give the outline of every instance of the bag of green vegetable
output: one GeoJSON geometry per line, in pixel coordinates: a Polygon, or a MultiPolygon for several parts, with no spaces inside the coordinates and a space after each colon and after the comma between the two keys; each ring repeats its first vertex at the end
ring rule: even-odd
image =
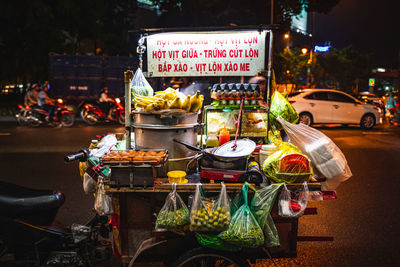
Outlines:
{"type": "MultiPolygon", "coordinates": [[[[230,205],[231,217],[233,217],[236,212],[244,203],[245,202],[243,196],[244,198],[244,194],[240,191],[231,202],[230,205]]],[[[254,192],[258,191],[252,185],[246,182],[243,184],[245,185],[249,188],[248,189],[255,191],[254,192]]]]}
{"type": "Polygon", "coordinates": [[[157,231],[170,230],[175,230],[183,228],[183,226],[190,224],[189,215],[189,211],[187,207],[179,195],[176,191],[176,183],[172,183],[172,191],[168,195],[166,199],[165,203],[158,214],[156,219],[155,228],[157,231]]]}
{"type": "Polygon", "coordinates": [[[243,199],[244,201],[243,205],[238,209],[231,219],[231,223],[228,229],[219,234],[219,237],[223,240],[234,245],[251,248],[260,247],[264,242],[264,235],[262,230],[257,221],[252,213],[248,204],[248,187],[245,183],[242,188],[243,199]]]}
{"type": "Polygon", "coordinates": [[[134,93],[145,96],[149,96],[152,97],[154,93],[154,91],[150,84],[147,81],[142,72],[140,68],[138,68],[135,73],[133,78],[130,83],[130,88],[132,93],[134,93]]]}
{"type": "Polygon", "coordinates": [[[242,247],[236,246],[228,243],[218,237],[218,233],[200,233],[196,232],[195,235],[198,242],[201,246],[219,250],[228,251],[234,252],[242,250],[242,247]]]}
{"type": "Polygon", "coordinates": [[[280,183],[288,183],[308,181],[309,177],[311,176],[312,172],[308,158],[294,145],[290,143],[285,142],[277,143],[278,151],[267,157],[262,166],[263,170],[267,177],[275,182],[280,183]]]}
{"type": "Polygon", "coordinates": [[[270,113],[271,113],[269,117],[271,125],[275,126],[276,129],[282,129],[281,125],[276,119],[278,116],[286,121],[290,122],[291,123],[296,123],[299,117],[298,113],[296,111],[286,98],[280,93],[277,91],[275,91],[272,96],[271,104],[270,109],[270,113]]]}
{"type": "Polygon", "coordinates": [[[230,210],[228,198],[225,184],[221,182],[221,190],[218,199],[216,200],[210,198],[206,198],[203,186],[201,184],[197,184],[190,215],[190,231],[209,232],[220,232],[224,230],[229,226],[230,220],[230,210]]]}
{"type": "Polygon", "coordinates": [[[272,184],[268,186],[256,191],[251,203],[251,210],[258,223],[263,230],[265,239],[265,243],[266,247],[274,247],[280,245],[278,233],[274,223],[270,214],[273,205],[274,205],[277,194],[282,184],[272,184]]]}

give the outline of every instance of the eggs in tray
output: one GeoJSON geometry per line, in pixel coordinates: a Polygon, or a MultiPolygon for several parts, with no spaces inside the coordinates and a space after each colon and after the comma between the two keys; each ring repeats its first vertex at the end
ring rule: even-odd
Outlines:
{"type": "Polygon", "coordinates": [[[129,150],[127,151],[111,151],[102,158],[103,163],[127,163],[132,162],[135,164],[146,164],[144,163],[153,164],[159,164],[165,162],[166,158],[166,150],[158,151],[151,150],[147,151],[140,151],[129,150]]]}

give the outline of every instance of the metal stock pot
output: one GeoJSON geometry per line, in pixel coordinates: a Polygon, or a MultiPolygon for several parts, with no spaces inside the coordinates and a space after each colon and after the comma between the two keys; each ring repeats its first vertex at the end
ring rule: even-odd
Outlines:
{"type": "Polygon", "coordinates": [[[202,126],[197,121],[198,117],[198,113],[189,113],[177,110],[172,110],[170,111],[166,111],[150,113],[140,112],[133,112],[133,124],[135,136],[135,144],[137,149],[158,148],[168,149],[168,161],[167,163],[168,171],[173,170],[185,170],[188,162],[196,156],[196,152],[189,149],[174,142],[173,139],[174,139],[196,146],[198,133],[202,126]]]}

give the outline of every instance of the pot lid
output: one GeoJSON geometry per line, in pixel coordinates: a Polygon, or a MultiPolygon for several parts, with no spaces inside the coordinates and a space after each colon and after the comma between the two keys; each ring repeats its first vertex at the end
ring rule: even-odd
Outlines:
{"type": "Polygon", "coordinates": [[[254,150],[256,146],[255,142],[249,139],[238,139],[236,143],[237,146],[235,150],[231,147],[234,145],[234,141],[230,141],[219,147],[215,150],[214,155],[218,156],[227,157],[238,157],[247,156],[251,154],[254,150]]]}

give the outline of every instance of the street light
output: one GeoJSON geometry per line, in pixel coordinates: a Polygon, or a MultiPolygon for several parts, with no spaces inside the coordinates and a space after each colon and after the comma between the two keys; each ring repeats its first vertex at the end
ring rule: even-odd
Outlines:
{"type": "Polygon", "coordinates": [[[308,49],[306,48],[302,48],[301,51],[304,56],[308,51],[308,49]]]}
{"type": "Polygon", "coordinates": [[[286,48],[289,52],[290,47],[289,49],[290,41],[289,39],[290,37],[289,33],[285,33],[284,35],[284,39],[287,40],[286,48]]]}

